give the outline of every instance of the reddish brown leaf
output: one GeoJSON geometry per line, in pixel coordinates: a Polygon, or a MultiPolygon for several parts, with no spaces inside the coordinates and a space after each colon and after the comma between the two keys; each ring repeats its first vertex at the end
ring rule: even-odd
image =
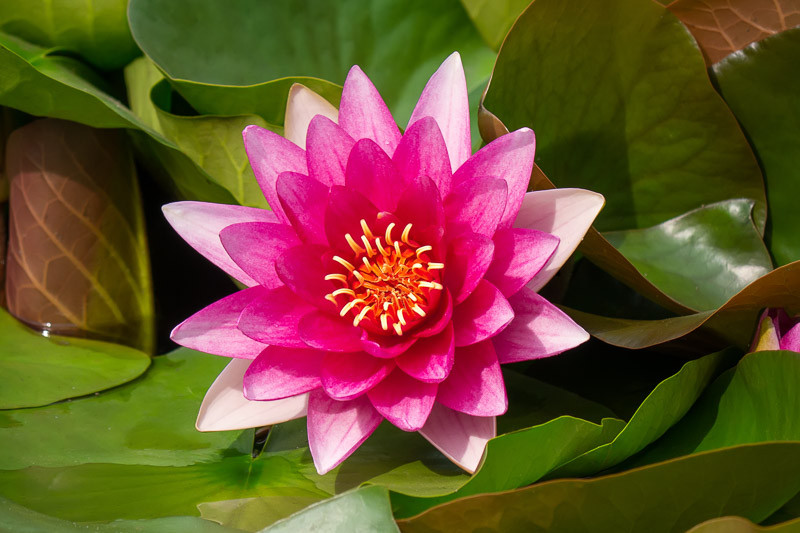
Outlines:
{"type": "Polygon", "coordinates": [[[774,34],[800,25],[800,0],[677,0],[668,6],[669,10],[683,22],[698,42],[708,65],[712,65],[731,53],[774,34]]]}
{"type": "Polygon", "coordinates": [[[9,312],[37,328],[63,334],[77,334],[125,343],[150,351],[152,335],[152,298],[149,275],[149,266],[140,201],[131,156],[119,132],[95,129],[64,121],[45,118],[17,130],[8,139],[6,169],[10,182],[9,238],[6,288],[9,312]]]}

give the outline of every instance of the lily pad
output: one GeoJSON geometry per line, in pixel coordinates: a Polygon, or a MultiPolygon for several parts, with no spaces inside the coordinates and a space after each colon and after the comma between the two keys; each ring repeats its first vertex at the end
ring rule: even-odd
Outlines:
{"type": "Polygon", "coordinates": [[[744,518],[736,516],[727,516],[709,520],[697,525],[685,533],[758,533],[762,532],[785,533],[794,533],[800,529],[800,519],[790,521],[772,526],[760,526],[744,518]]]}
{"type": "Polygon", "coordinates": [[[529,0],[461,0],[468,14],[486,42],[492,49],[497,50],[517,17],[530,4],[529,0]]]}

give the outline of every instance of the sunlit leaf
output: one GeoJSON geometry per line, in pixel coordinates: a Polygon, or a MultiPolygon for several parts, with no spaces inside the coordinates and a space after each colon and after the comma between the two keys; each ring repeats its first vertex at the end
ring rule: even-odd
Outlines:
{"type": "Polygon", "coordinates": [[[758,533],[763,532],[786,533],[793,533],[800,529],[800,519],[793,520],[788,522],[771,526],[760,526],[744,518],[736,516],[727,516],[708,520],[690,529],[685,533],[758,533]]]}
{"type": "Polygon", "coordinates": [[[529,4],[531,0],[460,0],[467,12],[484,39],[493,49],[497,50],[514,21],[529,4]]]}

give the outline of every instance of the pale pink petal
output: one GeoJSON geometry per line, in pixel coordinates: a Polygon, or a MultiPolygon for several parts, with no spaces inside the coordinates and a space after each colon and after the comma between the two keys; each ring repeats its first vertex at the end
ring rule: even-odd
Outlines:
{"type": "Polygon", "coordinates": [[[345,174],[345,184],[347,188],[358,192],[363,195],[376,207],[381,211],[393,212],[404,189],[404,184],[391,159],[372,139],[360,139],[352,148],[348,161],[345,174]]]}
{"type": "Polygon", "coordinates": [[[425,424],[435,400],[438,387],[435,383],[424,383],[409,376],[398,369],[397,369],[366,393],[376,410],[392,424],[405,431],[417,431],[425,424]]]}
{"type": "Polygon", "coordinates": [[[360,350],[362,346],[361,341],[361,329],[353,326],[349,320],[341,317],[320,311],[314,311],[301,318],[298,327],[299,336],[307,346],[322,350],[340,352],[348,352],[360,350]]]}
{"type": "Polygon", "coordinates": [[[286,172],[279,175],[276,186],[277,193],[287,218],[299,237],[305,243],[327,245],[327,241],[324,229],[324,217],[328,199],[329,187],[306,175],[290,172],[286,172]]]}
{"type": "Polygon", "coordinates": [[[219,239],[228,254],[238,266],[261,285],[270,289],[279,287],[283,285],[275,270],[275,263],[288,249],[301,244],[294,229],[286,224],[258,222],[244,222],[230,225],[222,229],[219,235],[219,239]]]}
{"type": "Polygon", "coordinates": [[[301,148],[306,149],[306,137],[310,122],[317,115],[325,116],[334,122],[338,121],[338,110],[324,98],[312,90],[300,84],[295,83],[291,86],[288,96],[284,125],[284,136],[301,148]]]}
{"type": "Polygon", "coordinates": [[[325,217],[325,230],[328,241],[333,249],[349,254],[353,253],[344,235],[349,234],[358,243],[363,233],[360,221],[364,219],[373,231],[379,231],[374,224],[378,214],[378,209],[364,196],[355,190],[339,186],[333,186],[330,191],[328,204],[325,217]]]}
{"type": "Polygon", "coordinates": [[[365,396],[352,401],[339,401],[331,399],[323,391],[317,390],[310,393],[308,409],[308,431],[309,447],[317,472],[322,476],[337,466],[360,446],[378,426],[383,419],[365,396]]]}
{"type": "Polygon", "coordinates": [[[515,317],[506,329],[492,339],[500,362],[506,363],[543,358],[558,354],[581,344],[589,339],[589,334],[562,311],[542,297],[529,289],[524,288],[508,299],[514,311],[515,317]]]}
{"type": "Polygon", "coordinates": [[[483,234],[490,237],[494,234],[502,217],[506,203],[507,185],[505,180],[492,178],[476,177],[478,178],[462,182],[454,186],[444,202],[444,209],[447,222],[447,230],[450,238],[466,232],[483,234]]]}
{"type": "Polygon", "coordinates": [[[300,337],[298,329],[301,318],[311,312],[315,312],[316,308],[299,298],[287,287],[280,287],[266,292],[254,299],[242,311],[238,321],[238,329],[246,336],[256,341],[266,344],[294,348],[303,348],[308,347],[300,337]]]}
{"type": "Polygon", "coordinates": [[[246,336],[237,328],[237,323],[242,312],[253,300],[263,296],[267,292],[264,288],[257,286],[237,292],[212,304],[191,316],[173,329],[170,338],[179,345],[200,351],[228,357],[248,359],[254,359],[266,346],[246,336]]]}
{"type": "Polygon", "coordinates": [[[797,324],[790,329],[780,340],[780,350],[787,350],[796,352],[800,352],[800,324],[797,324]]]}
{"type": "Polygon", "coordinates": [[[526,286],[536,292],[549,281],[572,254],[581,241],[605,203],[604,197],[597,193],[580,189],[552,189],[532,192],[526,194],[514,225],[515,227],[539,230],[557,236],[560,240],[556,251],[546,264],[526,286]]]}
{"type": "Polygon", "coordinates": [[[499,225],[501,229],[511,227],[516,218],[529,184],[534,161],[535,145],[535,137],[533,131],[527,128],[523,128],[502,136],[496,139],[477,152],[454,173],[453,180],[454,187],[478,177],[489,177],[503,179],[507,184],[507,199],[499,225]]]}
{"type": "Polygon", "coordinates": [[[297,349],[274,346],[269,346],[256,358],[244,374],[243,387],[245,397],[250,400],[277,400],[299,395],[321,387],[320,371],[322,359],[326,352],[310,349],[297,349]]]}
{"type": "Polygon", "coordinates": [[[328,353],[323,360],[321,374],[323,387],[327,394],[333,398],[340,400],[348,400],[360,396],[383,380],[395,367],[394,361],[376,358],[362,352],[354,352],[352,353],[328,353]]]}
{"type": "Polygon", "coordinates": [[[449,193],[452,176],[451,166],[445,141],[435,119],[431,117],[423,117],[408,128],[404,134],[393,156],[393,161],[398,171],[405,182],[410,182],[418,177],[425,176],[431,179],[438,189],[440,194],[443,198],[449,193]]]}
{"type": "Polygon", "coordinates": [[[388,108],[375,87],[363,71],[357,66],[353,66],[349,72],[343,87],[339,113],[339,125],[356,141],[366,138],[373,140],[390,156],[392,156],[401,138],[400,132],[388,108]]]}
{"type": "Polygon", "coordinates": [[[455,346],[464,346],[476,343],[496,335],[511,322],[514,317],[514,312],[506,299],[499,290],[486,280],[481,280],[470,296],[463,302],[455,307],[453,313],[453,324],[455,332],[455,346]]]}
{"type": "Polygon", "coordinates": [[[446,268],[443,282],[449,289],[457,305],[464,301],[475,289],[483,277],[492,262],[494,251],[494,244],[491,238],[477,233],[465,233],[449,242],[445,263],[446,268]]]}
{"type": "Polygon", "coordinates": [[[238,430],[275,424],[306,416],[308,401],[308,393],[276,401],[250,401],[243,396],[243,377],[251,362],[248,360],[234,359],[225,368],[210,387],[204,398],[199,411],[196,426],[199,431],[217,431],[238,430]]]}
{"type": "Polygon", "coordinates": [[[496,417],[481,417],[465,414],[448,408],[436,402],[424,426],[418,432],[454,463],[470,473],[474,473],[480,464],[487,442],[496,436],[496,417]]]}
{"type": "Polygon", "coordinates": [[[444,330],[435,336],[420,339],[409,349],[395,360],[399,368],[409,375],[420,381],[438,383],[447,378],[453,365],[455,348],[453,325],[449,324],[444,330]]]}
{"type": "Polygon", "coordinates": [[[468,92],[460,55],[455,51],[442,64],[430,79],[424,89],[408,123],[408,130],[419,120],[427,116],[434,117],[443,135],[448,151],[452,171],[455,172],[470,156],[471,150],[468,92]]]}
{"type": "Polygon", "coordinates": [[[454,365],[447,379],[440,384],[437,402],[463,413],[479,416],[497,416],[506,412],[508,403],[503,378],[499,362],[491,341],[487,340],[470,346],[456,348],[454,365]]]}
{"type": "Polygon", "coordinates": [[[223,247],[219,237],[220,230],[230,225],[245,222],[279,222],[274,212],[266,210],[235,205],[216,204],[190,201],[183,201],[163,205],[162,210],[166,219],[180,236],[197,251],[228,274],[247,286],[254,286],[259,284],[243,271],[229,256],[223,247]]]}
{"type": "Polygon", "coordinates": [[[558,237],[540,231],[523,228],[512,228],[497,231],[493,238],[495,246],[493,260],[485,276],[487,280],[491,282],[506,296],[514,294],[533,278],[544,266],[557,249],[559,242],[558,237]]]}
{"type": "Polygon", "coordinates": [[[333,304],[324,297],[331,293],[337,288],[335,284],[325,279],[325,275],[329,273],[323,265],[322,260],[322,254],[326,251],[325,247],[314,245],[302,245],[287,249],[281,258],[276,261],[275,269],[281,281],[298,296],[307,302],[321,309],[332,312],[336,309],[333,304]]]}
{"type": "Polygon", "coordinates": [[[325,117],[319,116],[312,120],[308,130],[306,154],[309,174],[320,182],[327,185],[345,185],[345,171],[350,152],[356,142],[341,127],[325,117]]]}
{"type": "Polygon", "coordinates": [[[307,169],[305,151],[292,142],[273,132],[255,125],[250,125],[244,129],[243,134],[244,144],[249,161],[257,181],[270,207],[282,223],[289,223],[280,204],[276,190],[276,182],[279,174],[286,172],[295,172],[307,175],[307,169]]]}

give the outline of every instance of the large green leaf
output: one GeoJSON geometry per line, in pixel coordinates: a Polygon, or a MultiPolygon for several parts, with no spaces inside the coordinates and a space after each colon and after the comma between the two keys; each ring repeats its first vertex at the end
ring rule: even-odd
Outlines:
{"type": "Polygon", "coordinates": [[[657,224],[704,205],[732,198],[754,199],[756,227],[763,231],[766,208],[762,178],[755,159],[734,118],[709,81],[702,56],[685,28],[671,13],[654,2],[631,0],[588,2],[577,0],[537,0],[518,18],[499,54],[484,105],[511,129],[527,126],[537,131],[537,163],[559,187],[577,186],[604,193],[608,202],[595,223],[601,231],[640,228],[657,224]]]}
{"type": "Polygon", "coordinates": [[[0,31],[15,35],[42,46],[62,48],[80,54],[95,66],[105,69],[121,68],[140,53],[131,36],[127,21],[127,0],[26,0],[21,2],[10,1],[0,3],[0,31]]]}
{"type": "Polygon", "coordinates": [[[403,532],[490,531],[616,531],[681,532],[704,520],[722,515],[739,515],[759,523],[800,490],[800,441],[744,445],[685,457],[618,474],[591,479],[556,480],[509,492],[476,496],[447,503],[408,520],[397,521],[403,532]]]}
{"type": "Polygon", "coordinates": [[[797,148],[797,140],[800,135],[800,75],[795,67],[800,50],[800,29],[793,29],[766,39],[724,59],[713,67],[722,95],[744,128],[757,153],[765,175],[770,212],[770,227],[768,231],[768,243],[777,263],[783,264],[800,259],[800,234],[797,230],[800,220],[795,201],[800,190],[800,154],[797,148]]]}
{"type": "Polygon", "coordinates": [[[758,533],[762,532],[785,533],[795,533],[800,530],[800,519],[797,519],[772,526],[759,526],[744,518],[735,516],[728,516],[709,520],[697,525],[685,533],[758,533]]]}
{"type": "MultiPolygon", "coordinates": [[[[0,409],[7,409],[38,406],[107,389],[132,380],[143,373],[151,362],[146,353],[124,346],[86,339],[51,336],[46,338],[23,325],[0,308],[0,375],[4,376],[0,389],[0,409]]],[[[7,447],[15,440],[8,435],[9,430],[1,430],[3,454],[0,462],[8,461],[10,455],[39,447],[43,450],[53,450],[46,437],[51,431],[49,424],[44,424],[37,433],[21,440],[18,447],[7,447]]],[[[0,428],[18,424],[13,413],[33,413],[37,410],[29,410],[0,413],[0,428]]]]}
{"type": "Polygon", "coordinates": [[[468,14],[486,42],[495,50],[499,48],[504,38],[518,16],[529,4],[531,0],[461,0],[468,14]]]}

